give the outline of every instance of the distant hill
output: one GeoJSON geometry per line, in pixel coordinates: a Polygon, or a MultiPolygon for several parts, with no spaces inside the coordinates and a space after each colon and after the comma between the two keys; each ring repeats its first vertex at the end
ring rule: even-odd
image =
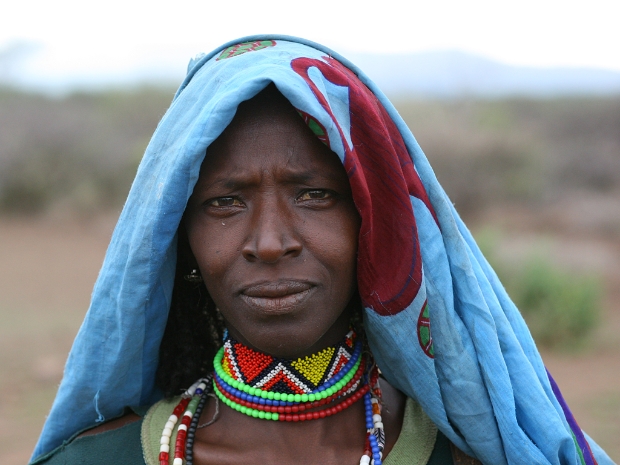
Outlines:
{"type": "MultiPolygon", "coordinates": [[[[394,97],[448,98],[472,96],[489,98],[513,96],[546,97],[580,95],[585,96],[620,95],[620,71],[584,68],[540,68],[511,66],[472,54],[458,51],[435,51],[429,52],[388,55],[377,54],[345,53],[344,55],[368,74],[387,95],[394,97]]],[[[110,68],[99,65],[96,69],[70,70],[58,70],[52,75],[44,75],[41,71],[33,72],[10,57],[0,54],[0,84],[19,87],[25,90],[36,90],[51,94],[66,94],[76,90],[88,91],[145,84],[169,87],[180,83],[183,78],[186,62],[185,53],[175,49],[163,50],[156,58],[142,57],[129,65],[110,64],[110,68]]]]}
{"type": "Polygon", "coordinates": [[[519,96],[544,97],[576,95],[599,95],[620,94],[620,72],[608,70],[584,68],[540,68],[511,66],[472,54],[458,51],[436,51],[430,52],[391,55],[350,53],[346,56],[372,78],[387,95],[394,96],[447,98],[470,96],[479,97],[496,97],[519,96]]]}

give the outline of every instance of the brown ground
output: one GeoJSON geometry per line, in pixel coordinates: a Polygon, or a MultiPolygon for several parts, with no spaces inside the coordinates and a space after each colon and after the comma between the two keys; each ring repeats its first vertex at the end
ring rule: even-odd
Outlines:
{"type": "MultiPolygon", "coordinates": [[[[88,304],[91,289],[104,255],[114,222],[112,218],[95,218],[88,221],[37,219],[0,218],[0,464],[26,464],[60,380],[64,361],[88,304]]],[[[571,217],[554,218],[552,249],[567,265],[598,272],[605,277],[608,289],[604,321],[589,348],[581,354],[543,353],[545,362],[557,381],[581,426],[604,447],[615,461],[620,461],[620,243],[614,223],[610,233],[593,232],[582,224],[573,224],[571,217]]],[[[517,254],[542,235],[548,235],[547,225],[535,224],[526,212],[515,211],[501,226],[510,232],[502,242],[507,252],[517,254]]],[[[480,221],[497,221],[496,213],[491,212],[480,221]]]]}

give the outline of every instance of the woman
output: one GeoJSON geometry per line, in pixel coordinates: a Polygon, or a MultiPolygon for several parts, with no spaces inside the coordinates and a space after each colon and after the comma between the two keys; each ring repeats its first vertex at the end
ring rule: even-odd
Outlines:
{"type": "Polygon", "coordinates": [[[389,102],[359,70],[320,45],[286,37],[254,37],[232,42],[190,64],[189,73],[149,145],[108,250],[89,311],[69,357],[64,379],[34,455],[39,463],[114,462],[139,463],[244,463],[447,463],[472,457],[486,464],[604,464],[613,462],[580,430],[541,361],[527,328],[442,190],[417,143],[389,102]],[[189,389],[182,398],[168,399],[181,389],[189,389]],[[120,451],[110,461],[101,452],[120,451]]]}

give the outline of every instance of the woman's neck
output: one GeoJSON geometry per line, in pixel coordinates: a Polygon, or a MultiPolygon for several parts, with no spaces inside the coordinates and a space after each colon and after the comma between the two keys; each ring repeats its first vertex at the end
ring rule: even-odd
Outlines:
{"type": "Polygon", "coordinates": [[[278,330],[270,330],[269,336],[258,334],[245,335],[229,324],[227,324],[230,337],[254,350],[268,354],[274,357],[285,359],[294,359],[312,355],[328,347],[336,345],[348,332],[352,323],[353,307],[347,307],[333,323],[326,332],[317,339],[305,345],[300,345],[300,341],[307,341],[303,329],[293,324],[282,324],[278,330]]]}

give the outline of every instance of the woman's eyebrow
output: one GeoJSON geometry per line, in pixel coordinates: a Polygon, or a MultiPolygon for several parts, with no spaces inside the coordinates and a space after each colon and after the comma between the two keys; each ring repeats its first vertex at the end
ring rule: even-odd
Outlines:
{"type": "Polygon", "coordinates": [[[311,171],[307,172],[290,173],[283,177],[283,182],[290,185],[297,185],[309,187],[323,188],[324,187],[335,187],[342,183],[342,178],[335,174],[316,172],[311,171]]]}
{"type": "Polygon", "coordinates": [[[337,182],[341,180],[340,173],[334,172],[331,170],[324,170],[320,171],[312,167],[305,167],[302,169],[297,169],[291,168],[287,169],[285,175],[283,176],[286,181],[291,183],[306,184],[310,184],[320,182],[337,182]]]}

